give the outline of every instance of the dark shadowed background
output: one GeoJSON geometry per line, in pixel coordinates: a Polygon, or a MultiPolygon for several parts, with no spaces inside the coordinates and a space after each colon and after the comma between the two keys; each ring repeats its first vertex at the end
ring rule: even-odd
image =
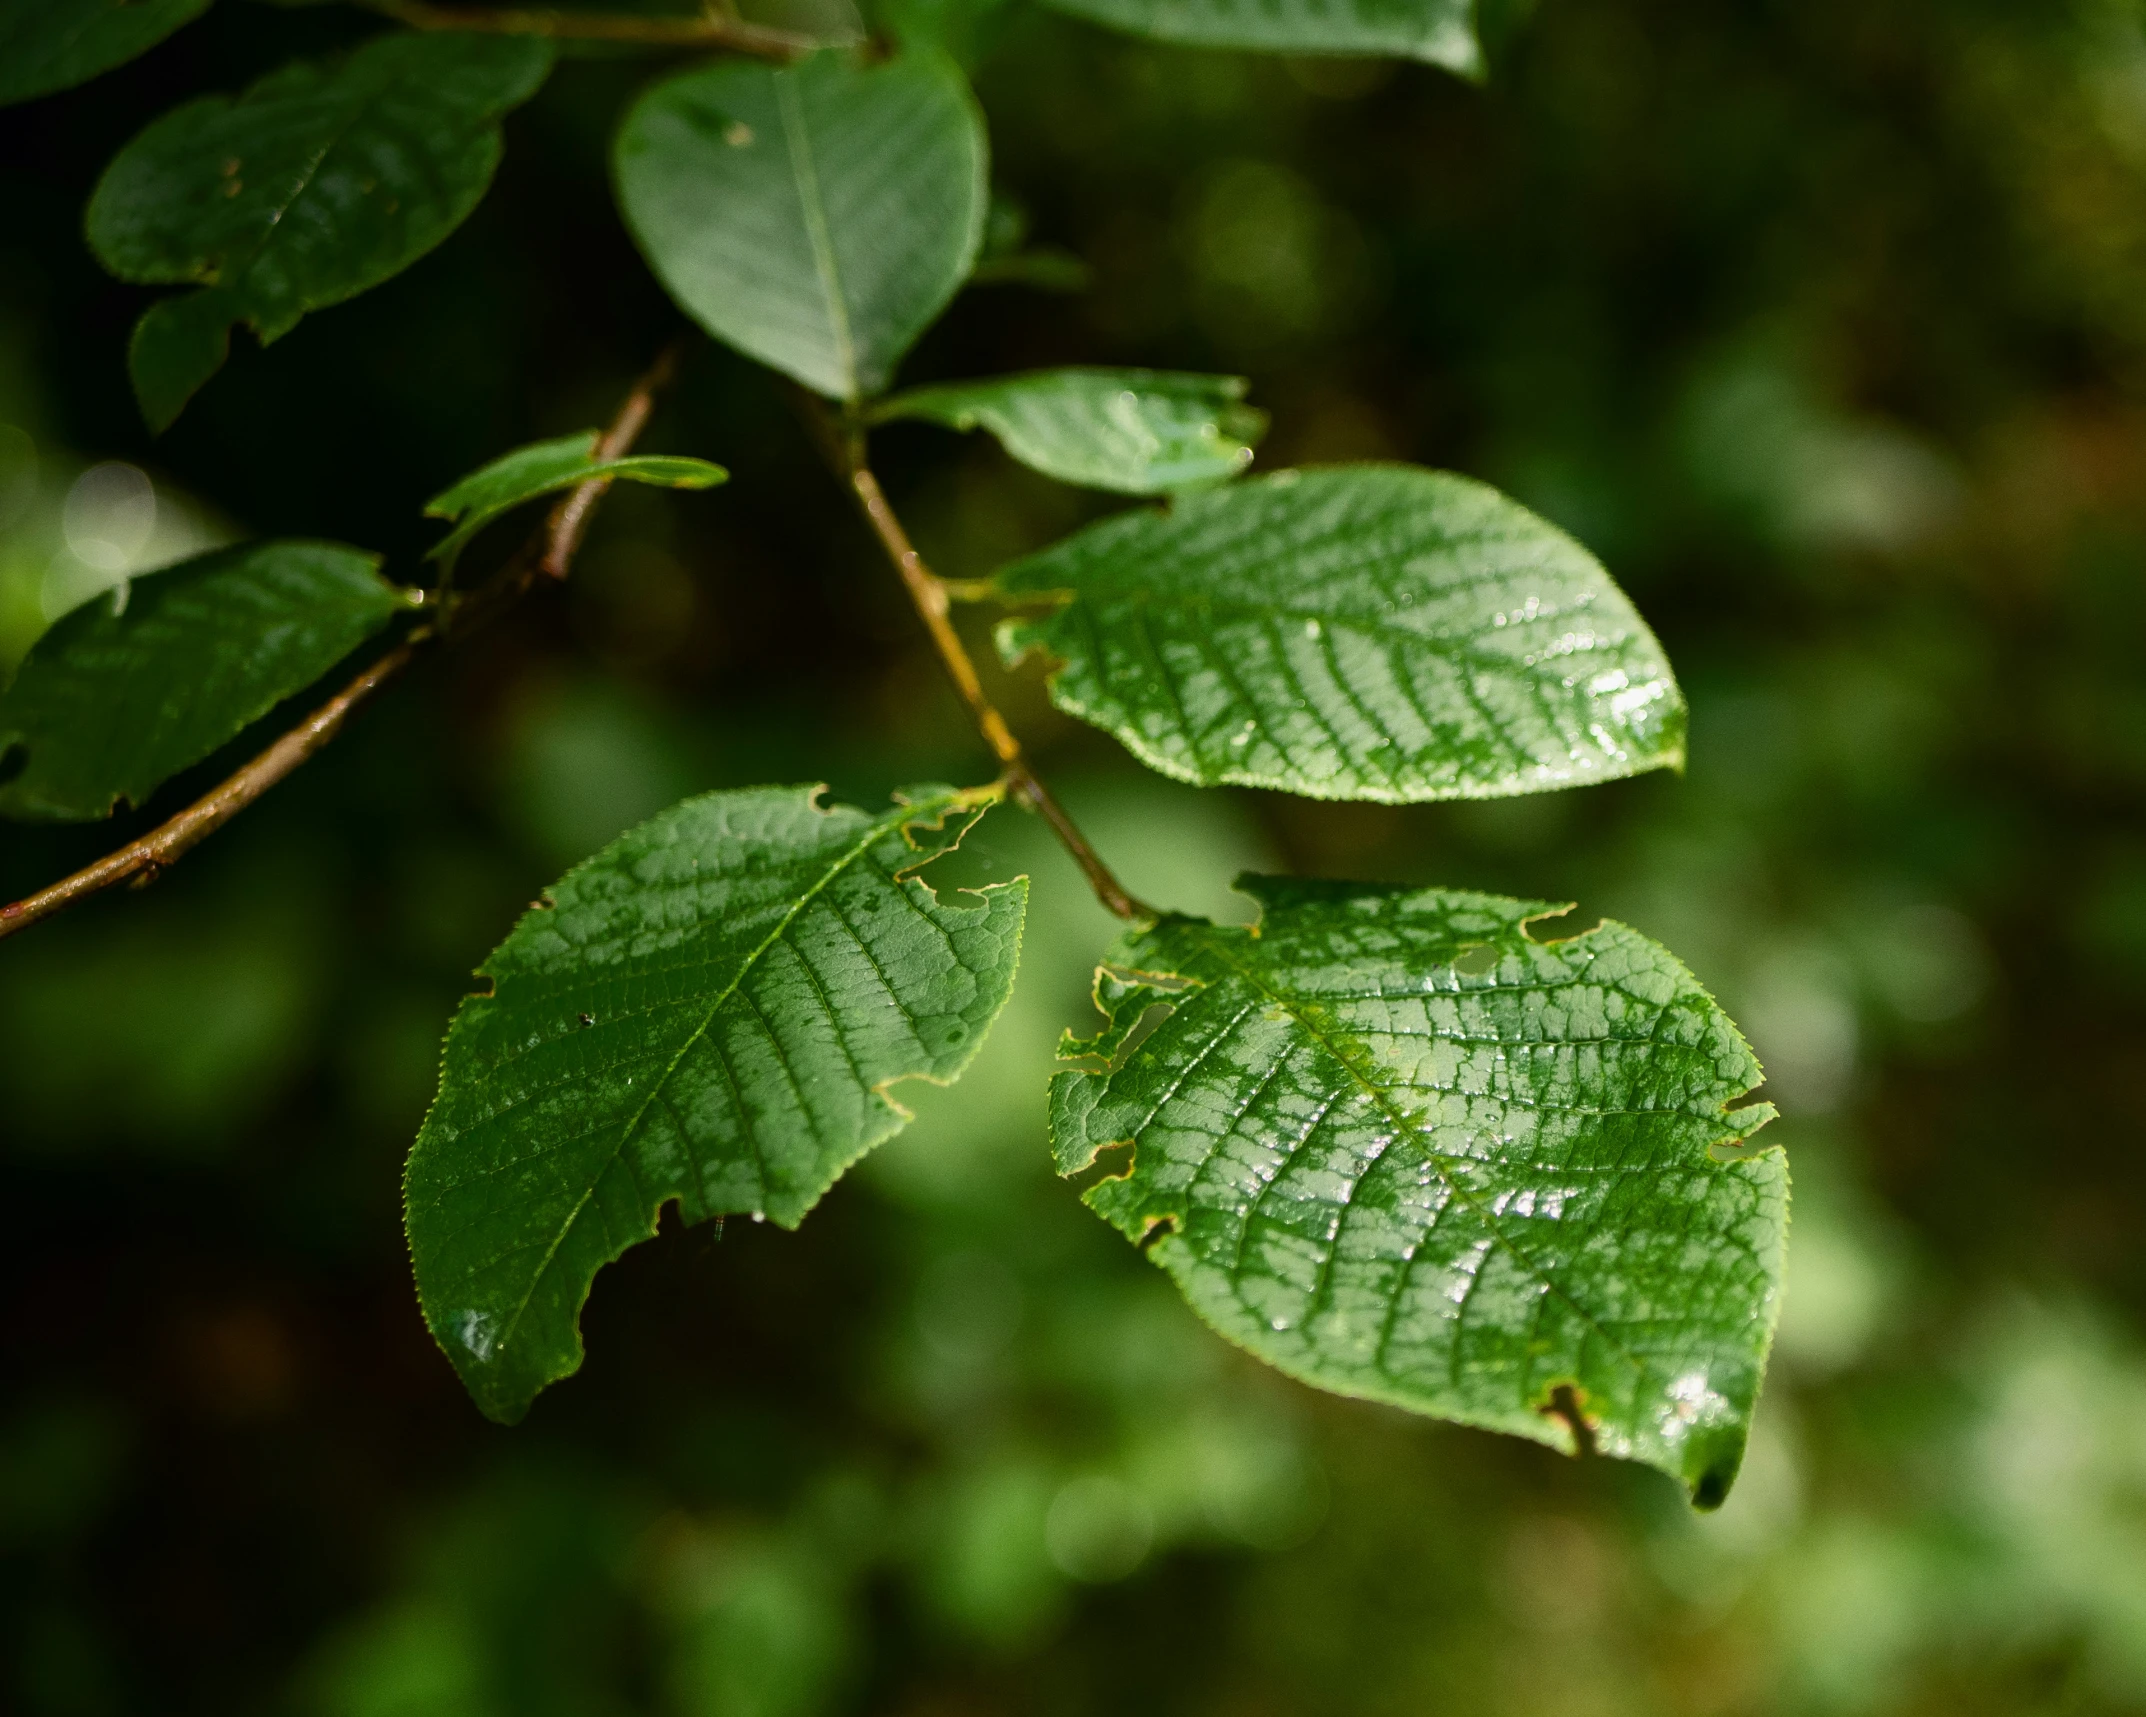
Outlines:
{"type": "MultiPolygon", "coordinates": [[[[802,1229],[670,1230],[598,1278],[585,1369],[510,1433],[480,1419],[419,1321],[399,1232],[398,1175],[467,974],[540,887],[627,825],[697,788],[820,778],[865,804],[905,781],[989,772],[893,584],[768,376],[703,343],[645,443],[733,468],[710,495],[616,494],[573,583],[422,668],[326,754],[148,892],[110,895],[0,948],[0,1706],[28,1713],[476,1717],[1059,1713],[2114,1713],[2146,1711],[2146,583],[2146,13],[2122,0],[1551,0],[1495,7],[1487,88],[1420,67],[1166,51],[1027,9],[994,16],[977,65],[1005,216],[1093,269],[1085,292],[973,288],[904,370],[911,381],[1073,361],[1240,371],[1275,419],[1262,464],[1394,456],[1503,484],[1598,551],[1667,643],[1693,704],[1690,773],[1507,803],[1392,810],[1174,787],[1049,710],[1026,673],[1005,694],[1067,798],[1143,896],[1215,912],[1245,865],[1569,897],[1667,941],[1745,1023],[1767,1064],[1797,1185],[1786,1316],[1744,1480],[1718,1516],[1693,1517],[1665,1478],[1315,1395],[1234,1354],[1048,1171],[1042,1075],[1110,926],[1030,820],[1000,813],[970,843],[969,876],[1036,875],[1028,963],[982,1062],[830,1196],[802,1229]]],[[[80,209],[104,161],[157,111],[374,28],[359,12],[224,5],[128,69],[0,120],[0,664],[119,552],[139,566],[232,533],[336,536],[416,567],[425,498],[508,445],[593,424],[680,323],[628,244],[605,189],[608,129],[662,60],[576,58],[517,116],[494,192],[464,231],[395,282],[234,359],[163,440],[147,439],[126,390],[123,346],[145,295],[104,278],[80,241],[80,209]]],[[[943,572],[972,576],[1104,509],[975,443],[910,426],[884,434],[887,481],[943,572]]],[[[217,777],[220,758],[114,829],[0,830],[0,889],[17,895],[91,858],[217,777]]]]}

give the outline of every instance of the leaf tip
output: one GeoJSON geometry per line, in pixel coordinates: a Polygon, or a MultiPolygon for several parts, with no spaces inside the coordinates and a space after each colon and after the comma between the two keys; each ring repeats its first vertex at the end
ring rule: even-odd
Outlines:
{"type": "Polygon", "coordinates": [[[1693,1509],[1703,1513],[1715,1512],[1725,1503],[1740,1471],[1747,1440],[1747,1424],[1740,1420],[1688,1445],[1684,1475],[1693,1509]]]}
{"type": "Polygon", "coordinates": [[[129,344],[128,367],[137,402],[153,435],[167,431],[201,387],[221,368],[228,358],[231,315],[227,304],[215,287],[167,297],[152,304],[138,320],[129,344]]]}

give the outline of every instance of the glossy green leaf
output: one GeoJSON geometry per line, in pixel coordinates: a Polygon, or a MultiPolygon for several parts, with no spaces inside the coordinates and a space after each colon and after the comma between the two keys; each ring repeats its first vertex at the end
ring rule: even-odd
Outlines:
{"type": "Polygon", "coordinates": [[[829,397],[857,399],[881,392],[904,353],[953,297],[976,259],[987,205],[987,150],[982,120],[959,69],[941,53],[916,47],[889,62],[869,67],[844,52],[820,53],[786,70],[745,63],[717,64],[659,84],[632,108],[616,141],[616,178],[621,208],[649,263],[679,303],[721,340],[829,397]]]}
{"type": "Polygon", "coordinates": [[[454,527],[427,555],[451,564],[469,540],[494,519],[528,501],[596,479],[623,480],[662,487],[702,490],[727,480],[727,472],[720,466],[692,457],[640,455],[604,460],[593,457],[600,432],[589,430],[520,448],[484,466],[432,499],[425,508],[427,515],[453,521],[454,527]]]}
{"type": "Polygon", "coordinates": [[[1254,931],[1176,917],[1122,939],[1098,975],[1097,1001],[1111,1023],[1052,1084],[1052,1131],[1061,1173],[1075,1174],[1129,1143],[1130,1165],[1089,1188],[1087,1201],[1170,1273],[1195,1309],[1225,1336],[1312,1385],[1570,1448],[1575,1433],[1553,1414],[1562,1388],[1601,1452],[1651,1464],[1681,1479],[1704,1507],[1722,1500],[1739,1466],[1778,1308],[1787,1217],[1788,1171],[1777,1151],[1718,1160],[1710,1147],[1744,1141],[1774,1113],[1769,1104],[1726,1110],[1761,1078],[1748,1045],[1690,972],[1661,946],[1614,922],[1560,941],[1535,941],[1528,927],[1555,907],[1479,894],[1245,878],[1264,911],[1254,931]]]}
{"type": "Polygon", "coordinates": [[[1059,662],[1049,688],[1059,707],[1107,729],[1156,770],[1194,783],[1258,785],[1318,797],[1393,802],[1516,794],[1622,776],[1683,761],[1685,706],[1658,643],[1598,562],[1572,539],[1484,484],[1412,467],[1366,465],[1284,472],[1180,498],[1168,511],[1136,510],[1107,519],[999,573],[997,587],[1010,598],[1064,595],[1056,611],[1002,625],[999,642],[1009,661],[1034,648],[1059,662]]]}
{"type": "Polygon", "coordinates": [[[304,689],[409,605],[409,595],[378,577],[379,556],[331,543],[274,540],[211,553],[134,581],[62,618],[37,641],[0,700],[0,814],[20,819],[82,820],[106,817],[121,800],[139,806],[162,781],[206,756],[284,699],[304,689]]]}
{"type": "Polygon", "coordinates": [[[405,1209],[418,1286],[430,1326],[484,1412],[503,1421],[518,1420],[539,1389],[579,1367],[578,1315],[597,1269],[655,1231],[660,1206],[675,1200],[688,1223],[735,1211],[794,1227],[848,1166],[907,1122],[891,1088],[904,1079],[950,1082],[966,1065],[1011,992],[1027,896],[1025,878],[955,900],[940,898],[914,873],[951,846],[997,792],[927,788],[881,815],[818,804],[815,788],[722,791],[689,800],[628,833],[567,875],[480,968],[491,990],[464,1002],[448,1033],[440,1091],[408,1164],[405,1209]]]}
{"type": "Polygon", "coordinates": [[[1404,57],[1435,63],[1470,77],[1481,74],[1482,58],[1475,26],[1475,0],[1044,0],[1057,10],[1148,38],[1201,46],[1306,54],[1404,57]]]}
{"type": "Polygon", "coordinates": [[[207,9],[211,0],[0,0],[0,105],[12,104],[83,83],[140,55],[207,9]]]}
{"type": "Polygon", "coordinates": [[[1240,403],[1247,385],[1242,378],[1127,369],[1066,368],[913,390],[890,399],[874,414],[877,419],[917,418],[964,431],[985,428],[1018,460],[1047,475],[1082,486],[1135,494],[1157,494],[1236,476],[1248,463],[1267,422],[1264,413],[1240,403]]]}
{"type": "Polygon", "coordinates": [[[482,199],[501,153],[500,118],[535,93],[552,63],[548,44],[524,37],[389,33],[337,61],[294,63],[267,76],[237,99],[213,96],[190,102],[153,123],[118,155],[97,186],[86,217],[90,243],[106,269],[129,282],[199,286],[153,305],[136,327],[129,359],[137,394],[151,427],[162,430],[226,358],[231,324],[244,321],[268,344],[291,330],[306,312],[340,302],[395,275],[444,240],[482,199]]]}

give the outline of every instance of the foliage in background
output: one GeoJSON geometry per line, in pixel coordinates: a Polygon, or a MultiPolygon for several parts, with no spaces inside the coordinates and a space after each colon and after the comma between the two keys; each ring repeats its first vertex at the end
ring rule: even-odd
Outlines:
{"type": "MultiPolygon", "coordinates": [[[[1029,871],[1064,902],[982,1060],[797,1234],[672,1235],[620,1266],[591,1320],[592,1371],[505,1443],[473,1424],[410,1315],[390,1189],[432,1076],[436,1025],[498,929],[563,867],[688,791],[830,771],[847,798],[960,767],[968,743],[901,648],[907,616],[849,576],[864,554],[772,398],[725,360],[705,359],[668,444],[740,451],[721,515],[623,495],[574,592],[486,642],[479,686],[421,681],[152,893],[48,927],[0,965],[17,1393],[0,1439],[11,1696],[31,1710],[1105,1709],[1137,1685],[1158,1709],[2129,1712],[2144,1704],[2139,1179],[2129,1112],[2146,957],[2140,625],[2141,43],[2123,7],[1830,6],[1748,14],[1654,0],[1597,9],[1551,3],[1495,62],[1497,104],[1427,74],[1132,50],[1055,23],[1011,26],[979,75],[1038,234],[1095,262],[1084,299],[975,293],[918,357],[919,380],[1127,357],[1252,375],[1279,460],[1418,458],[1492,476],[1615,564],[1687,676],[1691,775],[1521,803],[1332,813],[1139,779],[1075,726],[1050,731],[1070,798],[1140,891],[1227,916],[1212,884],[1239,864],[1511,888],[1646,926],[1724,996],[1764,1054],[1798,1162],[1797,1247],[1768,1404],[1737,1496],[1695,1524],[1642,1482],[1280,1386],[1215,1347],[1157,1278],[1047,1182],[1036,1083],[1106,925],[1023,821],[971,837],[975,881],[1029,871]],[[774,622],[776,588],[817,617],[808,648],[774,622]]],[[[150,468],[160,532],[201,492],[260,532],[327,534],[417,554],[416,503],[520,433],[586,424],[663,327],[660,301],[625,287],[601,184],[561,177],[633,76],[600,60],[568,66],[524,114],[493,205],[407,280],[234,363],[164,444],[141,440],[115,353],[137,304],[65,248],[96,165],[247,35],[260,65],[331,46],[329,14],[227,6],[77,110],[29,108],[7,122],[9,394],[0,584],[19,640],[106,554],[69,448],[150,468]],[[303,447],[260,438],[286,385],[339,401],[303,447]],[[459,386],[422,412],[397,353],[459,386]]],[[[946,571],[978,574],[1083,522],[1085,503],[1009,472],[985,442],[950,469],[914,430],[917,531],[946,571]]],[[[62,830],[10,835],[0,860],[18,891],[101,848],[62,830]]]]}
{"type": "MultiPolygon", "coordinates": [[[[1776,1110],[1728,1107],[1762,1077],[1737,1028],[1671,954],[1608,923],[1546,944],[1530,926],[1565,909],[1506,898],[1239,882],[1271,909],[1245,934],[1133,896],[1056,797],[995,704],[950,612],[957,598],[1057,609],[1047,626],[1001,625],[1008,658],[1044,657],[1052,696],[1167,775],[1380,804],[1513,795],[1682,766],[1686,704],[1652,634],[1599,564],[1551,525],[1479,482],[1398,464],[1288,468],[1232,486],[1265,419],[1240,405],[1244,379],[1075,366],[883,399],[899,365],[975,271],[990,222],[988,129],[941,19],[904,12],[884,34],[784,32],[722,14],[389,11],[406,25],[155,120],[106,169],[85,216],[92,250],[119,279],[199,288],[143,311],[128,354],[146,425],[162,434],[224,361],[234,320],[272,346],[301,318],[398,275],[470,216],[500,159],[500,119],[543,85],[557,39],[718,54],[636,99],[611,144],[619,212],[673,300],[722,342],[802,385],[801,417],[867,521],[999,771],[990,786],[897,792],[892,814],[818,808],[818,788],[703,794],[623,835],[537,900],[454,1017],[437,1096],[404,1175],[405,1225],[426,1322],[486,1414],[509,1424],[584,1358],[578,1323],[599,1271],[678,1214],[798,1223],[844,1171],[909,1121],[897,1085],[957,1080],[1010,994],[1026,912],[1026,881],[950,901],[917,880],[929,829],[1008,801],[1043,818],[1128,933],[1097,969],[1095,1001],[1114,1017],[1055,1082],[1050,1131],[1064,1176],[1124,1148],[1123,1198],[1089,1192],[1216,1329],[1308,1383],[1662,1469],[1713,1509],[1735,1482],[1777,1318],[1789,1190],[1782,1162],[1748,1139],[1776,1110]],[[869,460],[873,427],[922,410],[959,429],[984,419],[1015,458],[1081,483],[1166,494],[981,581],[946,582],[917,551],[869,460]]],[[[570,576],[593,516],[616,481],[705,489],[728,474],[700,459],[629,455],[681,361],[674,339],[600,430],[501,454],[426,504],[454,528],[428,551],[436,581],[372,588],[369,626],[322,570],[261,581],[307,551],[275,543],[182,562],[33,642],[9,692],[0,813],[93,819],[149,797],[407,607],[425,612],[307,717],[150,833],[0,911],[5,936],[124,880],[149,882],[313,756],[414,659],[570,576]],[[455,582],[462,551],[493,519],[563,490],[540,533],[467,589],[455,582]]],[[[1470,9],[1454,0],[1400,0],[1379,10],[1181,9],[1153,0],[1104,21],[1201,45],[1402,53],[1479,71],[1470,9]]],[[[81,0],[77,36],[109,26],[102,0],[81,0]]]]}

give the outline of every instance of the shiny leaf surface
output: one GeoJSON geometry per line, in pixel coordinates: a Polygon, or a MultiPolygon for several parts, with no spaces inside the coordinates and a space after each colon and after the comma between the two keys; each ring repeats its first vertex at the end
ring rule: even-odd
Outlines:
{"type": "Polygon", "coordinates": [[[1474,0],[1044,0],[1057,10],[1152,39],[1219,48],[1237,48],[1291,53],[1406,57],[1439,64],[1470,77],[1480,73],[1483,59],[1476,34],[1474,0]]]}
{"type": "Polygon", "coordinates": [[[275,540],[219,551],[132,581],[111,597],[96,599],[64,617],[37,641],[0,701],[0,814],[20,819],[83,820],[106,817],[121,800],[139,806],[160,782],[198,761],[285,699],[309,685],[408,606],[408,596],[378,577],[379,557],[341,544],[275,540]]]}
{"type": "Polygon", "coordinates": [[[794,1227],[856,1158],[907,1123],[891,1089],[902,1080],[952,1081],[972,1057],[1011,990],[1027,899],[1025,878],[955,900],[939,898],[914,872],[954,844],[996,791],[922,790],[884,814],[819,805],[815,788],[721,791],[686,801],[631,831],[566,876],[480,968],[491,989],[464,1002],[449,1031],[439,1094],[410,1158],[406,1182],[407,1228],[426,1319],[481,1408],[500,1421],[518,1420],[539,1390],[580,1365],[579,1313],[597,1269],[655,1231],[660,1206],[675,1200],[688,1223],[735,1211],[794,1227]]]}
{"type": "Polygon", "coordinates": [[[140,55],[206,10],[211,0],[0,0],[0,106],[16,103],[83,83],[140,55]]]}
{"type": "Polygon", "coordinates": [[[1487,486],[1443,472],[1370,465],[1283,472],[1109,518],[999,573],[997,586],[1008,597],[1064,596],[1054,613],[1006,622],[999,639],[1009,661],[1034,648],[1058,663],[1049,687],[1058,706],[1111,732],[1154,769],[1194,783],[1262,786],[1318,797],[1392,802],[1509,795],[1594,781],[1682,763],[1685,706],[1658,643],[1598,562],[1569,537],[1487,486]]]}
{"type": "Polygon", "coordinates": [[[1709,1147],[1744,1140],[1774,1114],[1769,1104],[1726,1110],[1761,1078],[1750,1048],[1689,971],[1662,947],[1614,922],[1557,942],[1534,940],[1528,926],[1554,907],[1488,895],[1246,878],[1264,911],[1256,931],[1175,918],[1122,939],[1097,977],[1107,1030],[1067,1051],[1086,1064],[1053,1080],[1051,1128],[1061,1173],[1081,1173],[1111,1148],[1131,1144],[1130,1166],[1090,1187],[1086,1200],[1169,1272],[1196,1310],[1226,1336],[1306,1383],[1571,1448],[1575,1412],[1599,1452],[1649,1463],[1679,1478],[1703,1506],[1719,1504],[1738,1470],[1778,1308],[1787,1213],[1787,1167],[1777,1151],[1717,1161],[1709,1147]],[[1142,1038],[1155,1003],[1170,1011],[1142,1038]]]}
{"type": "Polygon", "coordinates": [[[719,64],[664,82],[641,99],[620,128],[615,175],[623,214],[651,265],[678,302],[718,338],[831,398],[863,398],[882,391],[904,353],[953,297],[976,259],[988,204],[983,121],[958,67],[936,51],[914,47],[897,59],[869,68],[843,52],[823,52],[785,70],[743,63],[719,64]]]}
{"type": "Polygon", "coordinates": [[[525,38],[392,33],[375,37],[342,60],[294,63],[268,75],[236,99],[214,95],[188,103],[148,126],[110,165],[92,197],[87,218],[88,239],[103,265],[125,281],[200,287],[154,304],[136,327],[129,360],[137,394],[151,427],[162,430],[225,359],[231,324],[245,321],[265,345],[290,331],[306,312],[339,302],[393,276],[445,239],[482,199],[501,153],[500,118],[535,92],[552,64],[549,45],[525,38]]]}
{"type": "Polygon", "coordinates": [[[921,419],[963,431],[985,428],[1018,460],[1051,477],[1087,487],[1136,494],[1156,494],[1236,476],[1249,463],[1266,423],[1265,414],[1240,403],[1247,384],[1240,378],[1128,369],[1067,368],[911,390],[890,400],[874,415],[881,420],[921,419]]]}
{"type": "Polygon", "coordinates": [[[589,430],[520,448],[470,474],[426,504],[426,515],[451,521],[454,527],[427,555],[451,564],[469,540],[494,519],[524,503],[599,478],[686,489],[704,489],[725,481],[728,473],[720,466],[691,457],[642,455],[600,461],[592,456],[600,432],[589,430]]]}

